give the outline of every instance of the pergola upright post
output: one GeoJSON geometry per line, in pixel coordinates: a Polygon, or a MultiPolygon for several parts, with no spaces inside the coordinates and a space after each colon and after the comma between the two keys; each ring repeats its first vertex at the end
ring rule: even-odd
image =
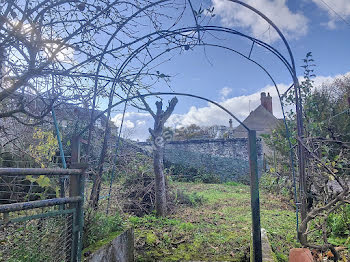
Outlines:
{"type": "MultiPolygon", "coordinates": [[[[302,102],[301,98],[300,87],[299,82],[295,76],[294,82],[294,86],[296,106],[297,133],[298,139],[297,138],[298,144],[298,158],[299,180],[299,187],[301,203],[301,222],[305,219],[307,215],[307,179],[305,171],[305,155],[304,148],[302,142],[304,129],[303,124],[302,102]]],[[[306,236],[301,236],[298,228],[298,237],[300,242],[305,243],[307,239],[306,240],[306,236]],[[300,238],[303,237],[303,239],[300,238]]]]}
{"type": "Polygon", "coordinates": [[[256,130],[248,130],[248,146],[250,173],[250,181],[251,199],[252,221],[252,245],[253,249],[251,261],[258,262],[262,262],[262,249],[261,236],[260,213],[259,190],[259,181],[258,172],[257,155],[256,134],[256,130]]]}

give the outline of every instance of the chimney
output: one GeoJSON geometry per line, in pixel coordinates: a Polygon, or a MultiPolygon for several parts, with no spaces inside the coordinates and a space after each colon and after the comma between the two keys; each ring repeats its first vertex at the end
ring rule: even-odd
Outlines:
{"type": "Polygon", "coordinates": [[[232,119],[229,119],[229,126],[232,130],[233,126],[233,122],[232,119]]]}
{"type": "Polygon", "coordinates": [[[265,92],[262,92],[261,95],[261,105],[268,111],[272,114],[273,114],[272,105],[272,98],[269,93],[268,93],[267,97],[265,92]]]}

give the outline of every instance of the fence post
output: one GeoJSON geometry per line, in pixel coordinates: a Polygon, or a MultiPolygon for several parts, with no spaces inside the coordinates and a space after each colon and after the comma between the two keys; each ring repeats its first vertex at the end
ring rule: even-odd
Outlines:
{"type": "Polygon", "coordinates": [[[249,130],[248,133],[249,158],[250,172],[250,181],[251,199],[252,221],[252,238],[253,256],[251,261],[258,262],[262,262],[262,250],[261,235],[260,214],[259,191],[259,181],[258,172],[257,157],[256,134],[256,130],[249,130]]]}
{"type": "MultiPolygon", "coordinates": [[[[84,221],[84,212],[83,208],[84,200],[84,184],[85,180],[84,175],[84,171],[80,175],[72,176],[70,178],[70,189],[69,191],[70,197],[77,196],[81,196],[81,201],[71,206],[76,209],[76,219],[73,219],[73,241],[72,246],[73,252],[73,257],[72,261],[77,262],[81,262],[82,248],[82,241],[84,221]]],[[[80,163],[80,137],[73,137],[71,145],[72,147],[71,168],[78,168],[85,169],[86,167],[80,163]]]]}

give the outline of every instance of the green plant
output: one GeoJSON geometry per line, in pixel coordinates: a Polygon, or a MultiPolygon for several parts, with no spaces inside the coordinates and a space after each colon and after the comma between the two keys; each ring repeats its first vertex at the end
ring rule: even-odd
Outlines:
{"type": "Polygon", "coordinates": [[[184,182],[193,182],[200,183],[215,184],[220,183],[222,182],[220,176],[214,173],[208,173],[204,170],[200,168],[198,168],[186,166],[179,164],[175,164],[167,163],[166,161],[165,165],[167,172],[172,179],[173,181],[184,182]]]}
{"type": "MultiPolygon", "coordinates": [[[[293,151],[289,152],[289,148],[299,143],[306,152],[305,179],[299,180],[304,190],[296,190],[298,199],[302,202],[301,211],[301,220],[299,224],[299,238],[303,246],[311,246],[320,250],[330,249],[336,261],[340,258],[334,246],[347,239],[349,232],[347,212],[337,210],[340,206],[345,205],[349,196],[349,191],[347,186],[349,182],[349,157],[350,151],[347,145],[350,140],[350,120],[348,112],[349,108],[350,78],[346,76],[337,78],[331,83],[326,83],[318,87],[314,86],[314,61],[310,51],[304,59],[304,79],[301,83],[298,92],[300,105],[304,113],[297,120],[295,111],[287,113],[287,125],[289,129],[291,141],[286,140],[286,131],[280,126],[269,135],[264,137],[266,143],[274,154],[269,160],[270,165],[276,169],[265,178],[265,184],[270,191],[287,194],[293,199],[293,184],[292,169],[297,170],[297,160],[292,167],[289,158],[289,154],[295,155],[293,151]],[[302,118],[303,122],[303,136],[302,140],[296,133],[297,122],[302,118]],[[334,191],[333,184],[335,179],[340,187],[334,191]],[[318,231],[323,233],[321,237],[314,233],[318,231]],[[310,226],[314,227],[311,231],[310,226]],[[344,238],[338,240],[335,238],[344,238]]],[[[287,93],[283,102],[285,106],[295,106],[295,90],[291,89],[287,93]]]]}
{"type": "Polygon", "coordinates": [[[48,131],[43,131],[43,130],[39,128],[35,128],[33,135],[33,141],[29,148],[30,155],[34,158],[36,163],[37,163],[43,168],[47,167],[51,164],[52,160],[55,155],[58,148],[58,143],[56,138],[52,132],[48,131]]]}
{"type": "Polygon", "coordinates": [[[190,193],[186,193],[182,190],[178,189],[177,192],[176,197],[176,201],[177,203],[195,207],[196,206],[202,205],[206,200],[204,197],[205,196],[200,195],[196,192],[190,193]]]}
{"type": "Polygon", "coordinates": [[[327,223],[331,230],[331,236],[336,237],[341,237],[350,236],[350,205],[346,205],[336,212],[330,214],[328,218],[327,223]]]}
{"type": "MultiPolygon", "coordinates": [[[[148,215],[141,217],[130,217],[129,222],[135,229],[135,254],[138,261],[249,261],[249,253],[251,213],[249,208],[250,198],[250,191],[248,186],[240,184],[236,186],[220,184],[186,183],[177,182],[173,184],[187,195],[204,197],[205,203],[201,206],[184,205],[177,208],[170,216],[172,218],[159,218],[154,215],[148,215]]],[[[293,247],[299,247],[295,235],[295,212],[282,200],[262,192],[261,197],[262,226],[268,231],[271,247],[278,253],[279,261],[287,261],[289,249],[293,247]]]]}
{"type": "MultiPolygon", "coordinates": [[[[50,254],[48,254],[42,250],[36,245],[29,245],[26,241],[27,239],[22,235],[28,234],[29,231],[32,236],[40,236],[41,234],[40,230],[36,227],[32,225],[28,225],[25,231],[24,227],[20,227],[15,231],[12,234],[7,240],[10,243],[12,243],[12,246],[10,254],[6,261],[11,262],[17,262],[26,261],[30,262],[41,261],[46,261],[49,257],[50,254]]],[[[1,255],[0,259],[2,259],[1,255]]],[[[5,260],[0,260],[3,261],[5,260]]]]}
{"type": "Polygon", "coordinates": [[[225,185],[232,186],[239,186],[240,184],[240,183],[233,181],[228,181],[230,182],[226,182],[225,185]]]}
{"type": "Polygon", "coordinates": [[[260,179],[260,187],[268,192],[276,194],[276,193],[288,198],[293,201],[293,194],[291,180],[287,177],[278,175],[272,167],[268,172],[264,173],[260,179]]]}
{"type": "Polygon", "coordinates": [[[118,212],[113,215],[109,216],[104,213],[96,211],[88,210],[87,212],[86,219],[84,227],[83,242],[83,247],[87,247],[107,237],[110,233],[121,231],[123,228],[122,220],[118,212]]]}

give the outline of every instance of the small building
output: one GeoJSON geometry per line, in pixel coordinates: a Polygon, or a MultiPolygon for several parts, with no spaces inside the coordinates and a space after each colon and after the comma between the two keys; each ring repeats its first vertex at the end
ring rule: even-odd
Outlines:
{"type": "MultiPolygon", "coordinates": [[[[256,130],[258,137],[262,134],[271,134],[272,130],[276,128],[280,121],[273,115],[272,98],[268,92],[267,96],[266,93],[262,91],[260,100],[261,104],[253,111],[249,115],[243,122],[247,127],[253,130],[256,130]]],[[[248,136],[246,129],[240,124],[238,127],[232,130],[232,134],[229,135],[229,137],[238,138],[244,138],[248,136]]]]}

